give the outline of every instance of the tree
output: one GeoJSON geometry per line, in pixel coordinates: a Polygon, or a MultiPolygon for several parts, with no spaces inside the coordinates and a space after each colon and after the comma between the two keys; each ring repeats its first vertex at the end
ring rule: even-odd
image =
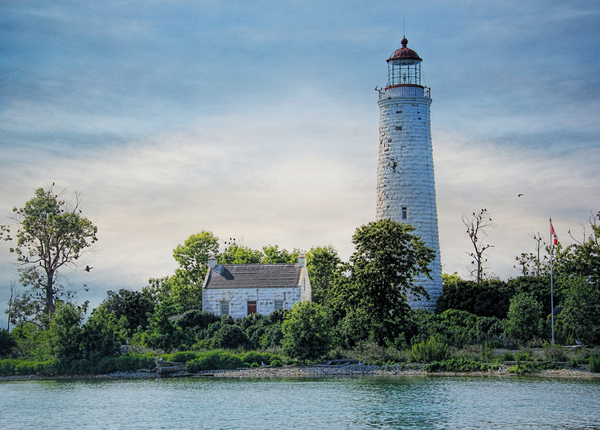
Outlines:
{"type": "Polygon", "coordinates": [[[131,291],[126,289],[120,289],[117,293],[110,291],[107,292],[108,298],[103,301],[101,306],[105,308],[107,312],[114,314],[117,319],[124,315],[127,320],[127,329],[133,331],[140,327],[143,329],[147,328],[149,314],[154,310],[155,304],[148,293],[135,291],[131,291]]]}
{"type": "Polygon", "coordinates": [[[300,252],[299,250],[295,249],[291,253],[285,249],[279,250],[278,245],[269,245],[263,247],[264,258],[263,261],[264,264],[297,263],[300,252]]]}
{"type": "Polygon", "coordinates": [[[254,250],[250,248],[233,244],[224,250],[224,251],[219,257],[219,264],[254,264],[261,263],[264,258],[264,254],[259,250],[254,250]]]}
{"type": "Polygon", "coordinates": [[[211,232],[202,230],[199,234],[191,235],[184,243],[184,245],[178,245],[173,251],[173,256],[180,266],[178,270],[181,272],[181,276],[189,283],[197,287],[201,286],[208,268],[208,260],[211,255],[217,256],[219,251],[219,239],[211,232]]]}
{"type": "Polygon", "coordinates": [[[550,272],[550,264],[548,255],[541,256],[541,252],[546,246],[546,242],[544,242],[540,233],[528,234],[536,243],[536,248],[535,253],[521,253],[521,255],[516,257],[519,267],[513,266],[520,269],[523,276],[539,276],[543,273],[550,272]]]}
{"type": "Polygon", "coordinates": [[[481,282],[485,274],[484,272],[487,267],[487,260],[484,256],[485,251],[494,246],[482,243],[482,235],[487,237],[486,229],[495,227],[492,220],[489,216],[486,209],[480,209],[482,210],[478,213],[473,212],[473,216],[469,218],[463,215],[462,219],[463,223],[467,229],[466,234],[469,238],[475,251],[466,253],[473,258],[469,269],[471,273],[475,278],[477,282],[481,282]]]}
{"type": "Polygon", "coordinates": [[[516,295],[511,299],[505,328],[508,336],[514,339],[525,341],[532,339],[533,337],[541,335],[542,331],[542,306],[531,294],[523,292],[516,295]]]}
{"type": "Polygon", "coordinates": [[[403,224],[387,219],[358,227],[352,239],[356,249],[350,259],[348,282],[340,282],[342,296],[335,299],[344,301],[348,309],[355,308],[363,308],[371,319],[375,331],[374,338],[381,345],[396,335],[397,322],[407,314],[409,310],[407,299],[408,294],[427,296],[425,289],[413,283],[414,278],[421,273],[429,276],[429,263],[435,259],[435,251],[428,248],[420,238],[411,234],[415,229],[407,224],[403,224]]]}
{"type": "MultiPolygon", "coordinates": [[[[21,279],[25,286],[32,286],[29,296],[34,302],[38,296],[43,304],[43,311],[48,318],[54,313],[56,296],[62,288],[57,282],[58,270],[64,267],[77,267],[79,259],[86,249],[96,242],[97,227],[89,220],[81,215],[80,202],[80,193],[75,193],[75,202],[67,202],[60,198],[65,192],[54,194],[53,185],[45,189],[39,187],[35,192],[35,197],[25,203],[23,208],[13,208],[13,220],[17,226],[16,238],[17,244],[8,250],[17,255],[17,263],[21,268],[21,279]]],[[[10,234],[12,226],[2,225],[0,229],[0,237],[7,241],[13,240],[10,234]]],[[[86,270],[90,270],[89,265],[86,270]]]]}
{"type": "Polygon", "coordinates": [[[286,318],[282,325],[283,338],[282,343],[282,352],[290,357],[299,359],[303,361],[318,359],[330,349],[332,342],[332,336],[331,332],[332,324],[332,319],[329,309],[316,303],[305,301],[303,302],[297,302],[293,307],[292,311],[286,318]]]}
{"type": "Polygon", "coordinates": [[[340,270],[342,266],[342,262],[336,250],[332,245],[322,247],[314,247],[306,254],[307,262],[307,267],[311,281],[312,297],[312,301],[318,303],[327,305],[331,297],[333,285],[337,276],[340,276],[340,270]]]}
{"type": "Polygon", "coordinates": [[[582,342],[600,344],[600,291],[599,286],[589,283],[585,277],[575,277],[564,280],[563,290],[565,295],[565,299],[562,303],[563,309],[557,317],[557,324],[564,333],[566,337],[571,337],[582,342]]]}

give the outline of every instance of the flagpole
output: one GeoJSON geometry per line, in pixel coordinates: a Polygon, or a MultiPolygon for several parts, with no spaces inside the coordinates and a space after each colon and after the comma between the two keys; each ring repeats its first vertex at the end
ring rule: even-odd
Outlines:
{"type": "Polygon", "coordinates": [[[552,246],[551,249],[551,305],[552,311],[551,309],[552,339],[552,345],[555,345],[554,316],[553,291],[553,255],[554,245],[555,239],[554,241],[555,234],[550,217],[550,225],[551,231],[550,233],[552,246]]]}

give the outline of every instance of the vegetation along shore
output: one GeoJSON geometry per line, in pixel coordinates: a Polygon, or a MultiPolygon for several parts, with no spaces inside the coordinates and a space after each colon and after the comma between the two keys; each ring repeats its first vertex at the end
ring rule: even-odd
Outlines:
{"type": "Polygon", "coordinates": [[[346,263],[332,246],[317,246],[307,251],[282,249],[270,244],[257,251],[229,241],[226,246],[208,230],[193,235],[172,251],[179,266],[171,276],[151,279],[141,290],[108,291],[105,300],[88,314],[89,303],[79,301],[62,274],[67,267],[89,271],[95,268],[79,263],[83,253],[97,241],[97,228],[82,214],[77,201],[67,202],[50,188],[37,191],[22,209],[14,208],[14,224],[0,226],[0,239],[11,241],[20,279],[13,286],[8,312],[9,330],[0,330],[0,376],[3,380],[74,377],[148,378],[161,376],[238,377],[369,375],[522,375],[596,377],[600,372],[600,214],[589,217],[591,232],[585,240],[566,247],[545,245],[539,234],[534,236],[537,251],[515,257],[521,275],[506,281],[487,276],[478,237],[486,236],[480,232],[472,236],[475,280],[465,280],[454,274],[443,275],[443,291],[434,310],[409,307],[409,298],[425,297],[428,293],[413,281],[418,274],[426,274],[434,255],[416,235],[412,226],[385,219],[358,227],[352,239],[356,250],[346,263]],[[239,318],[202,310],[202,288],[211,255],[224,264],[293,264],[304,253],[312,287],[312,298],[265,315],[255,312],[239,318]]]}

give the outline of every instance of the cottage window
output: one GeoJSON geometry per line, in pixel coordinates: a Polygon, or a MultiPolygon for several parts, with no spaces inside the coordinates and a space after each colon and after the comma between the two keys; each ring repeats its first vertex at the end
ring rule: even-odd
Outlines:
{"type": "Polygon", "coordinates": [[[283,301],[281,300],[275,300],[274,303],[274,309],[275,311],[283,309],[283,301]]]}
{"type": "Polygon", "coordinates": [[[407,207],[402,207],[402,219],[405,220],[407,219],[407,207]]]}
{"type": "Polygon", "coordinates": [[[221,316],[228,315],[229,315],[229,302],[220,302],[220,312],[221,316]]]}
{"type": "Polygon", "coordinates": [[[248,301],[247,304],[247,315],[251,315],[252,314],[257,313],[257,302],[255,301],[248,301]]]}

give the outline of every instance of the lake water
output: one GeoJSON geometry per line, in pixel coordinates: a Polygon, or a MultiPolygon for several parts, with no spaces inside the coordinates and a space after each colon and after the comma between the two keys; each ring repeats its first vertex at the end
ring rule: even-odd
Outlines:
{"type": "Polygon", "coordinates": [[[199,379],[116,380],[75,380],[0,382],[0,429],[76,429],[324,429],[600,429],[600,380],[579,380],[493,377],[487,378],[463,377],[410,377],[384,378],[365,377],[361,378],[283,379],[199,379]]]}

